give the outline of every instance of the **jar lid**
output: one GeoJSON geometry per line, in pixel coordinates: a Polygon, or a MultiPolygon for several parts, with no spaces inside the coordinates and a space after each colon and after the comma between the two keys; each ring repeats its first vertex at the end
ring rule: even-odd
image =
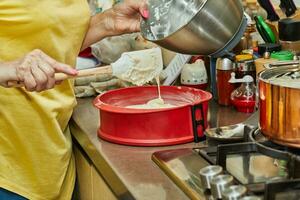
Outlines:
{"type": "Polygon", "coordinates": [[[290,65],[286,64],[288,65],[277,67],[273,67],[275,68],[268,69],[260,73],[259,79],[264,82],[269,83],[269,84],[283,87],[298,89],[300,89],[300,69],[299,64],[297,65],[290,65]]]}
{"type": "Polygon", "coordinates": [[[217,61],[217,67],[216,65],[217,70],[233,70],[234,66],[232,60],[231,60],[228,58],[218,58],[217,61]]]}
{"type": "Polygon", "coordinates": [[[281,44],[280,44],[264,43],[263,44],[259,44],[258,47],[258,52],[261,56],[266,52],[271,52],[269,53],[280,51],[282,47],[281,48],[281,44]]]}
{"type": "Polygon", "coordinates": [[[293,60],[294,56],[294,54],[290,51],[278,51],[280,52],[275,52],[271,53],[271,58],[276,59],[280,61],[286,61],[293,60]]]}
{"type": "Polygon", "coordinates": [[[296,41],[300,40],[300,20],[295,19],[291,18],[287,18],[279,20],[278,24],[279,38],[280,40],[287,41],[296,41]]]}
{"type": "Polygon", "coordinates": [[[235,58],[236,61],[240,61],[253,59],[253,55],[249,54],[239,54],[241,55],[236,55],[235,58]]]}

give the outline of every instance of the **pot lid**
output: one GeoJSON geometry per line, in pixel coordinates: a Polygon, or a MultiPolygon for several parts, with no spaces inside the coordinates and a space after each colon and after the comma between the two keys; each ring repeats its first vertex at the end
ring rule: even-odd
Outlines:
{"type": "Polygon", "coordinates": [[[300,66],[299,64],[297,65],[287,65],[274,68],[268,69],[260,73],[260,80],[268,83],[274,85],[291,88],[300,89],[300,66]]]}

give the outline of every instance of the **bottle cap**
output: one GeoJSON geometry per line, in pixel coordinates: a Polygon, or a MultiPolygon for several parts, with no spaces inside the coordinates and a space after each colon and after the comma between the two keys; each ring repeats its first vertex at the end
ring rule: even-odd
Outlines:
{"type": "Polygon", "coordinates": [[[234,67],[232,60],[231,60],[228,58],[218,58],[217,61],[217,70],[232,70],[234,67]]]}
{"type": "Polygon", "coordinates": [[[245,60],[249,60],[253,59],[253,55],[249,54],[239,54],[241,55],[237,55],[236,54],[235,59],[237,62],[245,60]]]}
{"type": "Polygon", "coordinates": [[[292,52],[288,51],[278,51],[280,52],[275,52],[271,53],[271,58],[276,59],[280,61],[286,61],[293,60],[294,58],[294,54],[292,52]]]}

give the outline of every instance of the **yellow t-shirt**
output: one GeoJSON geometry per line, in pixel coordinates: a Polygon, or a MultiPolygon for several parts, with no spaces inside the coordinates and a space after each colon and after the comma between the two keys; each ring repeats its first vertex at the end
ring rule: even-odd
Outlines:
{"type": "MultiPolygon", "coordinates": [[[[71,81],[66,81],[51,90],[39,93],[33,92],[27,92],[23,89],[5,88],[0,87],[0,187],[17,193],[29,199],[62,200],[70,200],[75,180],[75,167],[72,155],[72,147],[70,134],[67,127],[74,105],[76,104],[71,81]]],[[[88,27],[90,15],[87,0],[0,0],[0,62],[14,60],[22,57],[27,53],[37,48],[59,61],[74,66],[75,62],[88,27]]]]}

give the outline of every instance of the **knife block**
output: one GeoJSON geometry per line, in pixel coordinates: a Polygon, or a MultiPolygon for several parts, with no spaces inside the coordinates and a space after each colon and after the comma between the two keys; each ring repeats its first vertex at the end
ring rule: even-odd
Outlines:
{"type": "Polygon", "coordinates": [[[295,14],[292,16],[290,17],[292,18],[300,20],[300,10],[297,10],[295,14]]]}

